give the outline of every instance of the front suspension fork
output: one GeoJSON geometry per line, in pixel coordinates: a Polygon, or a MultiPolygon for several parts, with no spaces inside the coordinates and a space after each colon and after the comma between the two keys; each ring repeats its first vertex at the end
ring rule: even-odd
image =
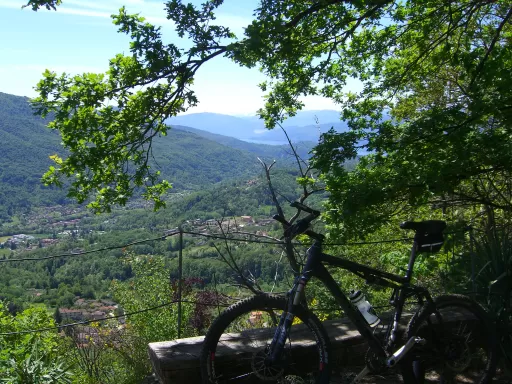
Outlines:
{"type": "Polygon", "coordinates": [[[278,361],[280,361],[285,344],[289,334],[289,331],[293,323],[295,316],[293,312],[294,308],[300,304],[303,298],[306,281],[305,277],[300,277],[294,287],[288,292],[288,310],[282,313],[272,341],[270,345],[268,356],[267,363],[271,365],[278,361]]]}

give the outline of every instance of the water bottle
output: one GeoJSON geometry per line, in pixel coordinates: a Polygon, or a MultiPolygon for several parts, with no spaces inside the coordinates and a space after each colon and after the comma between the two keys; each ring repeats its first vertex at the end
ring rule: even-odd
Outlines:
{"type": "Polygon", "coordinates": [[[352,303],[361,313],[370,326],[373,327],[377,326],[380,322],[380,318],[376,314],[373,308],[370,303],[366,300],[365,296],[362,292],[358,290],[359,291],[352,291],[349,297],[352,303]]]}

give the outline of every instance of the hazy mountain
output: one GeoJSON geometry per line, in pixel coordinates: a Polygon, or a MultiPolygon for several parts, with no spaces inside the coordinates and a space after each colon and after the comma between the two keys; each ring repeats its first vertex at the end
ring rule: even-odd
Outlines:
{"type": "Polygon", "coordinates": [[[195,113],[174,117],[167,120],[167,123],[172,126],[177,125],[191,127],[213,133],[240,139],[247,139],[254,135],[256,131],[264,127],[257,120],[253,121],[248,119],[227,115],[212,113],[195,113]]]}
{"type": "MultiPolygon", "coordinates": [[[[232,148],[250,152],[255,154],[260,157],[275,159],[290,159],[290,149],[288,144],[280,145],[258,144],[241,140],[231,137],[212,133],[207,131],[185,126],[174,125],[172,129],[182,130],[196,134],[207,139],[232,148]]],[[[313,141],[307,141],[303,142],[293,143],[299,155],[303,158],[309,158],[309,153],[316,143],[313,141]]],[[[282,137],[280,137],[274,141],[282,141],[282,137]]]]}
{"type": "MultiPolygon", "coordinates": [[[[321,134],[326,132],[330,129],[333,128],[338,131],[344,131],[347,125],[343,122],[334,122],[330,123],[304,126],[292,126],[284,127],[288,135],[293,142],[304,141],[312,142],[317,144],[321,134]]],[[[268,142],[269,143],[282,143],[285,139],[284,135],[281,129],[277,128],[272,130],[264,130],[255,135],[250,138],[251,141],[262,143],[268,142]]]]}
{"type": "MultiPolygon", "coordinates": [[[[319,124],[325,124],[337,122],[338,124],[340,121],[340,112],[333,110],[306,110],[304,111],[299,111],[296,116],[291,117],[285,120],[283,124],[285,128],[294,126],[299,127],[314,125],[319,124]]],[[[259,122],[262,127],[263,125],[257,116],[243,118],[255,122],[259,122]]]]}
{"type": "MultiPolygon", "coordinates": [[[[167,122],[171,125],[182,125],[202,130],[221,135],[234,137],[241,140],[264,143],[275,144],[282,144],[286,141],[283,132],[279,129],[270,130],[265,129],[263,122],[256,117],[238,117],[227,115],[211,113],[194,113],[170,118],[167,122]]],[[[316,143],[321,133],[325,132],[332,127],[340,131],[346,129],[346,124],[339,120],[339,112],[331,110],[319,110],[317,111],[301,111],[295,116],[286,120],[283,125],[286,129],[290,137],[294,141],[310,141],[316,143]]]]}

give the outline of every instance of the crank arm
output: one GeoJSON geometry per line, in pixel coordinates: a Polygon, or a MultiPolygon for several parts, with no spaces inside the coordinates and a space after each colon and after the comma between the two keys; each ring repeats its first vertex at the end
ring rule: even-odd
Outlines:
{"type": "Polygon", "coordinates": [[[370,373],[370,369],[366,366],[365,367],[354,379],[351,383],[352,384],[356,384],[360,382],[360,380],[370,373]]]}
{"type": "Polygon", "coordinates": [[[417,345],[424,345],[426,342],[426,340],[418,337],[411,337],[408,341],[391,356],[386,360],[386,367],[393,367],[413,349],[417,345]]]}

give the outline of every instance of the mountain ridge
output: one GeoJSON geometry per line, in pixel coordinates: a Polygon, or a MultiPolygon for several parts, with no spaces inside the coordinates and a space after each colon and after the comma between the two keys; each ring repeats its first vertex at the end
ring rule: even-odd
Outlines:
{"type": "MultiPolygon", "coordinates": [[[[169,118],[166,122],[171,126],[185,126],[207,131],[211,133],[234,137],[240,140],[262,143],[275,143],[284,144],[286,141],[284,134],[278,128],[271,130],[265,129],[263,121],[254,116],[236,116],[207,112],[200,113],[191,113],[169,118]]],[[[347,127],[346,123],[339,120],[340,116],[340,112],[332,110],[317,110],[315,111],[299,111],[296,116],[291,117],[283,122],[283,126],[286,130],[292,141],[309,141],[317,143],[321,134],[327,132],[331,127],[338,131],[345,131],[347,127]]]]}

